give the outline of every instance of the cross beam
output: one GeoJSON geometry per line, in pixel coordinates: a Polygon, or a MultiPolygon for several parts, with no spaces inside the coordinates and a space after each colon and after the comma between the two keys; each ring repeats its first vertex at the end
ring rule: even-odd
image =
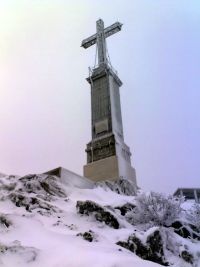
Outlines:
{"type": "Polygon", "coordinates": [[[99,19],[96,23],[96,25],[97,33],[83,40],[81,46],[86,49],[87,48],[97,43],[98,55],[98,64],[107,63],[106,50],[106,46],[105,39],[110,36],[116,33],[121,30],[122,26],[122,24],[118,22],[117,22],[106,28],[104,28],[104,24],[103,20],[99,19]]]}

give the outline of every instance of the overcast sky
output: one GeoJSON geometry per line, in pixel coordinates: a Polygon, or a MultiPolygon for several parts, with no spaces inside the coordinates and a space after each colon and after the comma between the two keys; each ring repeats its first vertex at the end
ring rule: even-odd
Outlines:
{"type": "Polygon", "coordinates": [[[103,18],[106,27],[118,20],[123,23],[122,31],[108,38],[108,48],[112,63],[123,83],[121,90],[121,100],[125,139],[132,152],[132,163],[136,169],[138,184],[145,190],[152,190],[173,193],[177,187],[200,187],[200,37],[200,2],[196,0],[122,0],[97,1],[91,0],[74,1],[60,0],[14,0],[16,1],[0,0],[0,171],[9,174],[22,174],[43,172],[58,166],[62,166],[82,175],[82,167],[86,162],[85,145],[91,140],[90,119],[90,86],[85,80],[88,74],[88,67],[94,64],[95,46],[86,50],[80,47],[81,40],[95,33],[97,18],[103,18]]]}

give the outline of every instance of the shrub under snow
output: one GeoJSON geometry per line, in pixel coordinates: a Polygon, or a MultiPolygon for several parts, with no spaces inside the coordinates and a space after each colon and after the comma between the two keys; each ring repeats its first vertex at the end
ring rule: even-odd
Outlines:
{"type": "Polygon", "coordinates": [[[149,194],[143,193],[139,194],[136,198],[136,208],[129,212],[128,212],[126,216],[129,222],[133,224],[133,225],[138,224],[150,223],[154,225],[163,226],[169,226],[179,217],[181,210],[181,204],[184,200],[182,198],[178,198],[170,195],[168,196],[162,195],[164,194],[153,192],[147,193],[149,194]]]}

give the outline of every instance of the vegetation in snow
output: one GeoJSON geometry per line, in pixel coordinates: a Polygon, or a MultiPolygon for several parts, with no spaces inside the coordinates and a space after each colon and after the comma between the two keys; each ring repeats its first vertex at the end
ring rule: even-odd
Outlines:
{"type": "Polygon", "coordinates": [[[182,209],[181,208],[181,203],[182,205],[184,199],[171,196],[166,196],[160,193],[152,192],[148,193],[142,193],[138,195],[135,199],[136,207],[131,211],[127,213],[126,217],[129,222],[134,225],[144,223],[149,223],[156,226],[170,226],[180,215],[182,209]]]}

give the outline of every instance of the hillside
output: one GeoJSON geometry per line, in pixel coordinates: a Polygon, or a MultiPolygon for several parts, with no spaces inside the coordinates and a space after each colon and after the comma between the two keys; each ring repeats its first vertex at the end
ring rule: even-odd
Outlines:
{"type": "Polygon", "coordinates": [[[173,232],[171,241],[173,249],[170,251],[169,246],[163,245],[166,241],[163,230],[159,227],[152,226],[150,229],[142,229],[141,225],[137,226],[132,225],[126,218],[125,213],[133,208],[135,204],[135,197],[118,194],[106,187],[98,186],[92,189],[80,188],[64,183],[56,176],[44,175],[28,175],[23,177],[9,176],[1,176],[0,182],[0,266],[5,267],[75,267],[125,267],[129,266],[146,267],[150,267],[163,266],[154,262],[148,260],[144,260],[126,248],[127,240],[134,235],[135,241],[142,240],[140,245],[143,250],[151,248],[152,253],[151,258],[158,262],[160,261],[164,264],[169,264],[177,267],[198,266],[198,251],[200,247],[200,242],[192,242],[188,239],[182,237],[173,232]],[[193,252],[193,264],[188,263],[179,256],[181,248],[187,250],[186,247],[193,252]],[[154,245],[159,241],[163,243],[158,244],[162,250],[154,245]]]}

